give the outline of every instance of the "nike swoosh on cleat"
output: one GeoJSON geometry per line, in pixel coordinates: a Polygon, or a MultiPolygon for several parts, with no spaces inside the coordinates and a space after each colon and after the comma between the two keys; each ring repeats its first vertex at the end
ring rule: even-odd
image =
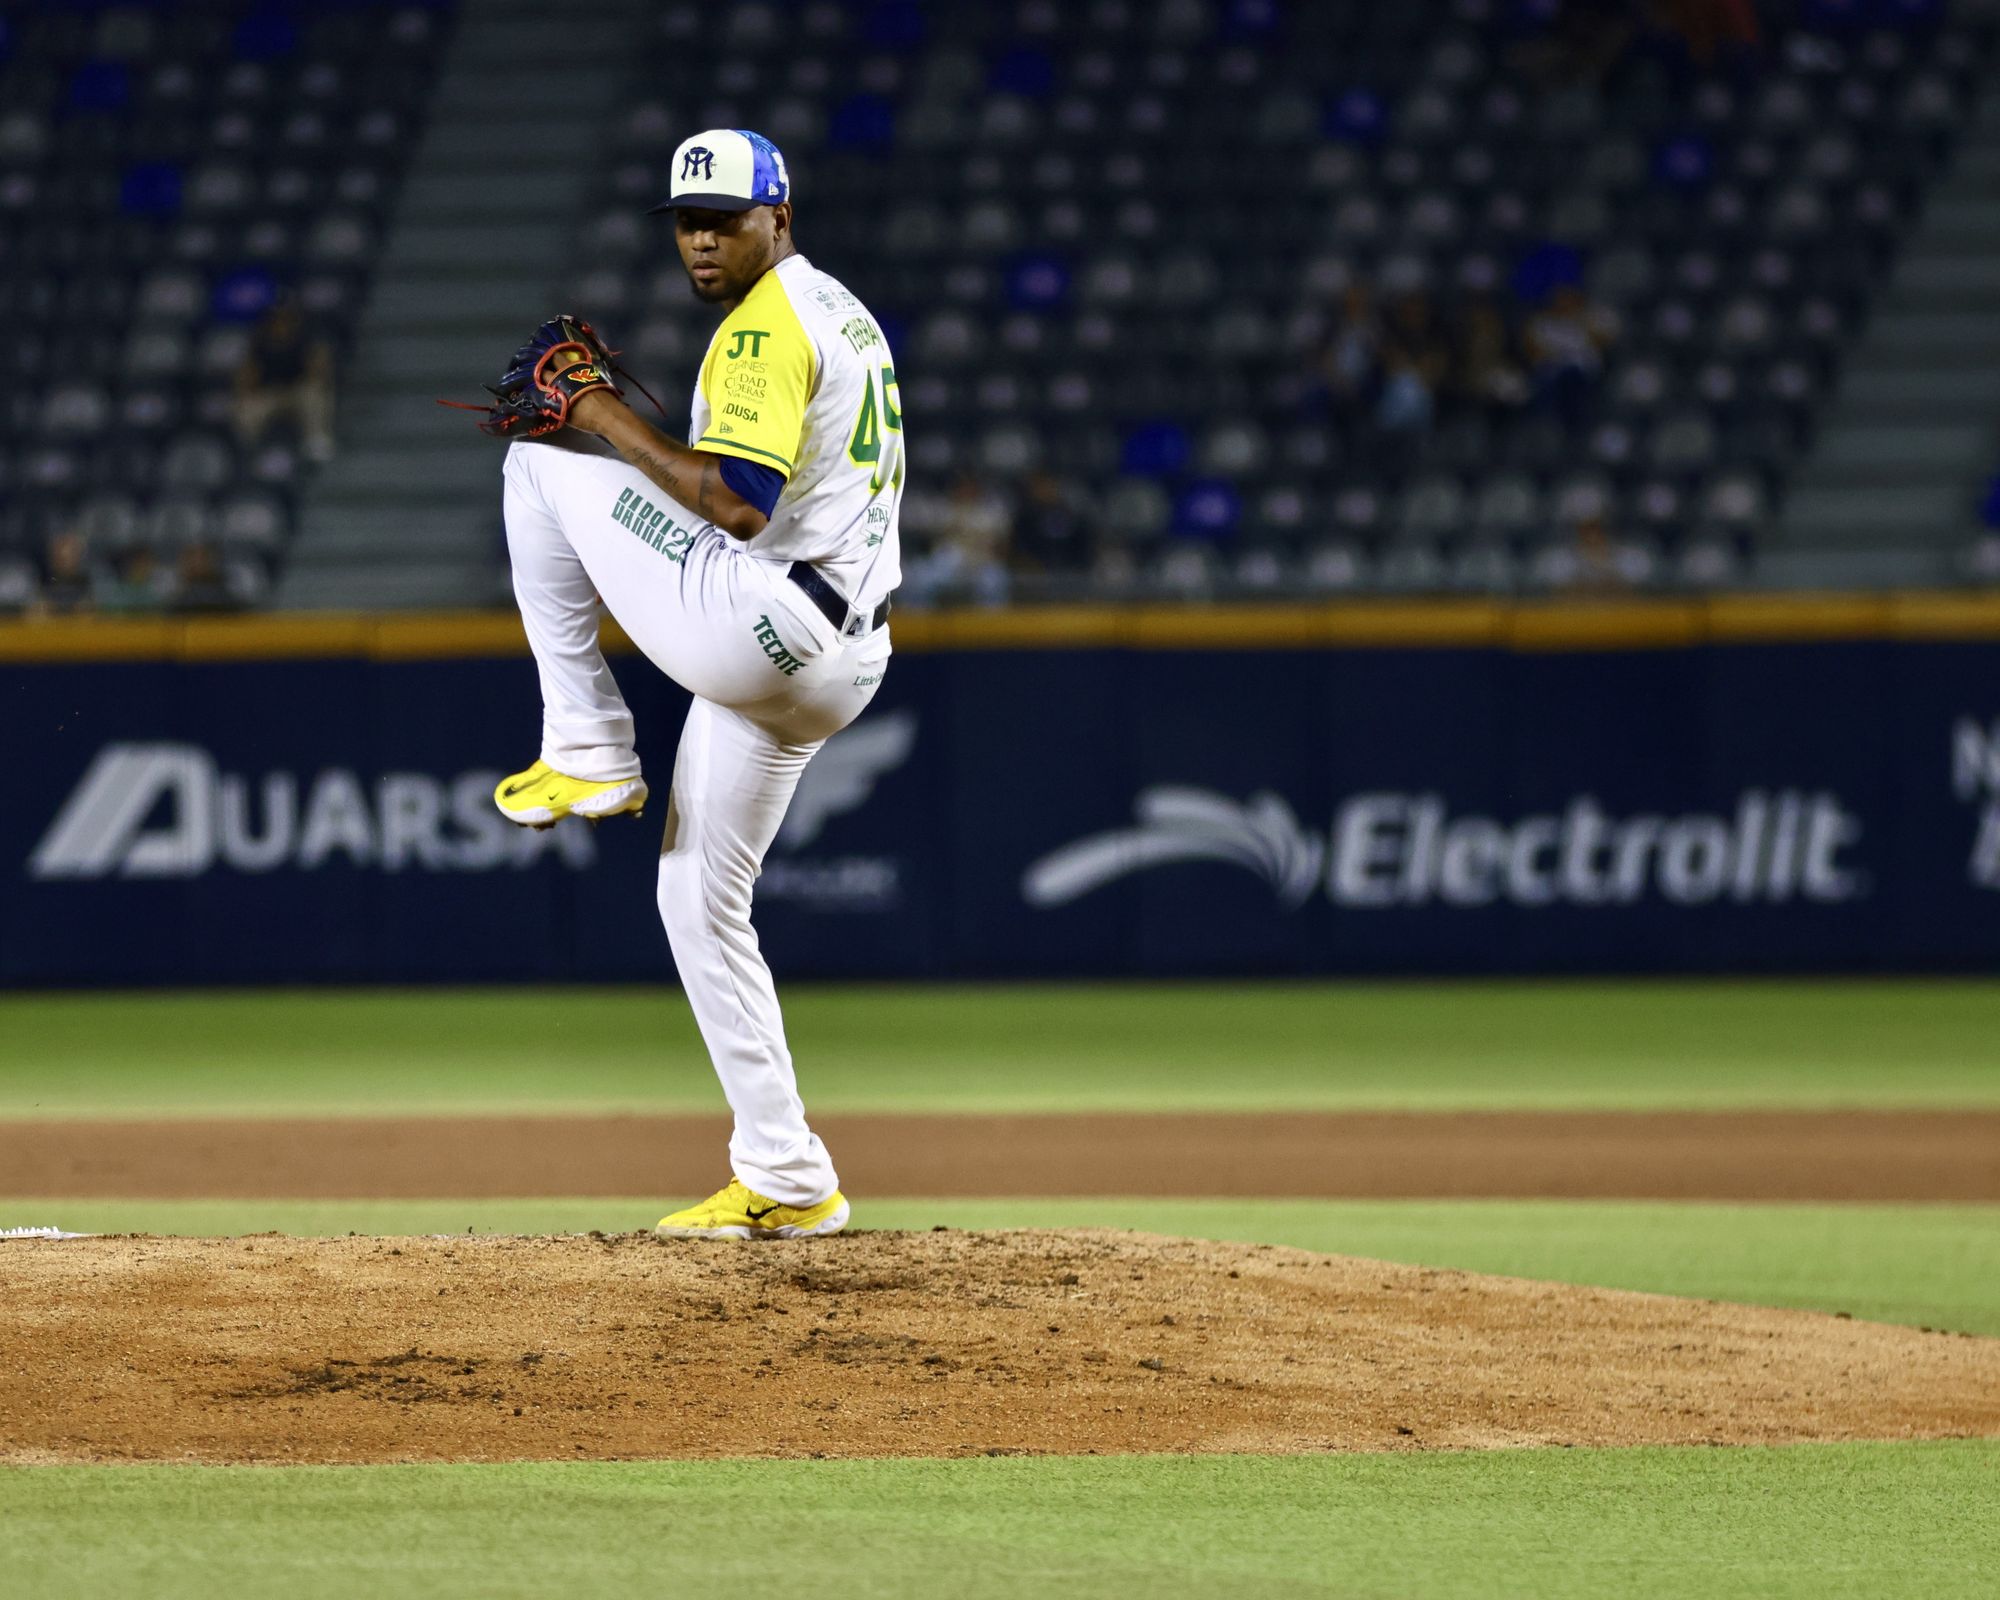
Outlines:
{"type": "Polygon", "coordinates": [[[507,787],[502,790],[502,798],[510,798],[533,787],[542,780],[532,779],[530,780],[507,787]]]}
{"type": "Polygon", "coordinates": [[[751,1221],[760,1221],[780,1208],[774,1204],[761,1211],[746,1207],[745,1214],[751,1221]]]}

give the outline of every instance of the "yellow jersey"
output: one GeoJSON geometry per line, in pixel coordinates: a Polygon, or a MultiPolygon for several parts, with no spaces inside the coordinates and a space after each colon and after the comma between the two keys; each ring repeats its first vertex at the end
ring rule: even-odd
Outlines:
{"type": "Polygon", "coordinates": [[[870,609],[900,582],[899,509],[905,473],[902,421],[893,357],[878,322],[849,290],[796,254],[765,273],[717,329],[705,356],[692,404],[691,446],[771,467],[787,480],[765,528],[745,544],[751,554],[776,560],[811,562],[856,608],[870,609]]]}

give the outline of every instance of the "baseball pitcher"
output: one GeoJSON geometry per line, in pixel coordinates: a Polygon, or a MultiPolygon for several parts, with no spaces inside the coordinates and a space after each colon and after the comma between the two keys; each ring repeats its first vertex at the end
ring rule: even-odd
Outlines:
{"type": "Polygon", "coordinates": [[[753,884],[808,760],[873,699],[891,652],[887,615],[899,575],[898,512],[905,467],[896,373],[881,327],[855,296],[796,250],[787,166],[771,142],[752,131],[716,129],[688,138],[675,153],[667,213],[696,297],[727,309],[699,371],[687,444],[667,436],[626,406],[611,355],[587,324],[561,317],[539,328],[497,386],[483,428],[513,441],[504,462],[504,511],[515,593],[539,671],[544,711],[540,760],[496,788],[501,813],[524,827],[639,812],[649,794],[634,747],[634,723],[598,645],[599,600],[652,662],[694,695],[678,748],[658,869],[658,904],[679,972],[734,1117],[731,1182],[705,1201],[661,1220],[661,1234],[711,1238],[807,1237],[838,1232],[850,1216],[828,1151],[806,1122],[773,983],[750,921],[753,884]],[[565,446],[564,428],[598,436],[617,451],[613,456],[565,446]]]}

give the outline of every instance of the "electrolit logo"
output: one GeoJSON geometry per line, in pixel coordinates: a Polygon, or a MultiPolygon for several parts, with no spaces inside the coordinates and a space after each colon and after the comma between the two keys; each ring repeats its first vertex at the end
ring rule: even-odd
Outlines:
{"type": "Polygon", "coordinates": [[[1867,880],[1852,864],[1863,823],[1837,796],[1824,792],[1745,790],[1728,813],[1612,813],[1586,793],[1559,810],[1509,818],[1457,812],[1439,794],[1380,791],[1352,795],[1339,806],[1326,836],[1302,828],[1287,801],[1266,792],[1242,803],[1206,790],[1161,785],[1141,792],[1135,803],[1136,826],[1091,835],[1031,864],[1021,881],[1025,900],[1035,907],[1058,907],[1130,874],[1169,863],[1203,861],[1232,865],[1264,878],[1283,907],[1299,907],[1317,891],[1344,908],[1522,906],[1620,906],[1654,898],[1674,905],[1836,903],[1865,897],[1867,880]]]}

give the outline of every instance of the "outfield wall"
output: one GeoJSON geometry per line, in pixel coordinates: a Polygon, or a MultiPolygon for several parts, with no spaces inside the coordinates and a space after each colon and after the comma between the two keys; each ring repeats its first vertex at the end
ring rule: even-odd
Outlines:
{"type": "MultiPolygon", "coordinates": [[[[1484,605],[1185,612],[1060,612],[898,620],[898,654],[871,711],[815,760],[760,884],[758,923],[775,968],[788,977],[1981,970],[2000,960],[2000,606],[1945,597],[1522,609],[1484,605]]],[[[650,890],[660,817],[523,834],[492,814],[491,784],[535,754],[535,678],[507,618],[265,618],[218,622],[46,625],[0,631],[0,669],[13,780],[1,787],[0,978],[9,983],[658,979],[670,969],[650,890]]],[[[629,653],[619,663],[656,790],[664,790],[684,698],[629,653]]]]}

